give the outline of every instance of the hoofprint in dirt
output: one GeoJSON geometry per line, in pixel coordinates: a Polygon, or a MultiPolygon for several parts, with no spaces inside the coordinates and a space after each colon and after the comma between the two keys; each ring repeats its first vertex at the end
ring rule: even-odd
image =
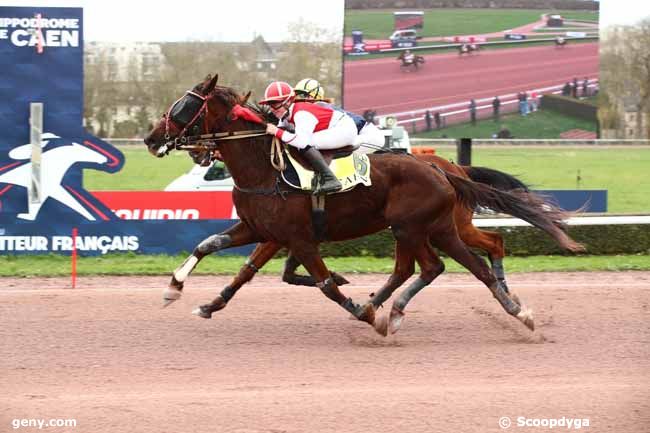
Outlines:
{"type": "MultiPolygon", "coordinates": [[[[468,275],[446,274],[419,294],[410,306],[401,332],[384,339],[362,324],[350,320],[315,289],[286,286],[273,276],[259,276],[209,321],[192,316],[189,311],[228,282],[228,277],[191,277],[182,299],[166,309],[160,309],[160,294],[169,277],[82,277],[77,290],[67,289],[68,279],[1,279],[0,302],[0,431],[11,431],[14,418],[75,418],[76,428],[48,428],[56,432],[334,432],[479,432],[500,431],[499,418],[509,417],[516,431],[518,422],[546,419],[580,419],[585,431],[640,432],[647,428],[650,418],[650,272],[601,273],[510,274],[511,287],[521,294],[535,311],[539,329],[534,334],[505,312],[480,283],[468,275]]],[[[348,290],[358,299],[381,286],[384,275],[346,275],[352,282],[348,290]]]]}

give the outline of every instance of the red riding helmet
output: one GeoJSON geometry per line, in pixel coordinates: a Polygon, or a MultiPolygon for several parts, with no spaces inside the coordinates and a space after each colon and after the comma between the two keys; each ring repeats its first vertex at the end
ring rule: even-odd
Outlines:
{"type": "Polygon", "coordinates": [[[276,81],[269,84],[266,89],[264,93],[264,99],[258,102],[260,104],[264,104],[285,103],[292,102],[295,97],[295,93],[292,87],[288,83],[281,81],[276,81]]]}

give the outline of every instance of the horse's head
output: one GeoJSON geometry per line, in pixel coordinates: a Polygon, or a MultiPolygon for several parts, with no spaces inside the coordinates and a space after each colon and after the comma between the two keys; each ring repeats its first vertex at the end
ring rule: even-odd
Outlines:
{"type": "Polygon", "coordinates": [[[165,154],[159,151],[163,145],[184,140],[187,136],[193,136],[225,130],[229,114],[235,105],[244,104],[249,95],[242,97],[227,87],[217,86],[218,74],[213,77],[208,75],[203,81],[189,90],[172,104],[144,140],[149,150],[153,155],[160,156],[165,154]]]}

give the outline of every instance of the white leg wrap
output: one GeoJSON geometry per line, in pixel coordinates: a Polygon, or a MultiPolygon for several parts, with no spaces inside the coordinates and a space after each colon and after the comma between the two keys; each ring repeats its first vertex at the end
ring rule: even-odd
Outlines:
{"type": "Polygon", "coordinates": [[[174,274],[174,278],[179,282],[184,282],[187,278],[198,262],[198,258],[196,256],[192,255],[176,270],[174,274]]]}

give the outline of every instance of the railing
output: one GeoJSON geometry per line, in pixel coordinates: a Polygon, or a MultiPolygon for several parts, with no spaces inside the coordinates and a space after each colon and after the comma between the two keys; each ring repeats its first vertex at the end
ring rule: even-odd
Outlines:
{"type": "MultiPolygon", "coordinates": [[[[469,120],[469,118],[464,116],[470,112],[469,106],[470,100],[446,105],[423,108],[407,111],[380,115],[379,117],[393,117],[397,119],[397,124],[408,128],[411,133],[418,132],[418,125],[426,120],[426,112],[429,111],[432,117],[433,124],[433,117],[436,112],[440,114],[441,122],[441,127],[445,127],[450,121],[449,119],[453,117],[460,122],[469,120]]],[[[527,90],[528,97],[527,99],[528,105],[533,101],[529,94],[538,93],[538,98],[546,94],[561,94],[564,84],[556,85],[535,89],[527,90]]],[[[475,99],[477,117],[482,113],[493,109],[492,103],[493,97],[475,99]]],[[[498,96],[501,102],[500,111],[506,111],[510,105],[519,103],[516,92],[498,96]]],[[[593,95],[599,86],[599,81],[597,77],[589,78],[588,93],[593,95]]],[[[539,100],[534,102],[539,104],[539,100]]]]}
{"type": "MultiPolygon", "coordinates": [[[[644,146],[650,146],[650,139],[472,139],[472,145],[485,146],[541,146],[644,146]]],[[[458,140],[454,139],[432,138],[417,138],[411,137],[410,142],[412,146],[424,145],[429,146],[456,146],[458,140]]]]}
{"type": "MultiPolygon", "coordinates": [[[[399,52],[407,50],[413,51],[420,50],[430,50],[449,49],[451,48],[456,49],[468,42],[461,42],[459,43],[442,44],[432,45],[428,45],[400,48],[387,48],[378,50],[375,52],[382,53],[399,52]]],[[[534,39],[512,40],[485,42],[476,42],[473,44],[480,46],[491,46],[520,44],[524,44],[548,42],[554,42],[556,38],[538,38],[534,39]]],[[[568,44],[572,41],[599,40],[599,36],[595,35],[594,36],[574,37],[563,37],[568,44]]]]}

